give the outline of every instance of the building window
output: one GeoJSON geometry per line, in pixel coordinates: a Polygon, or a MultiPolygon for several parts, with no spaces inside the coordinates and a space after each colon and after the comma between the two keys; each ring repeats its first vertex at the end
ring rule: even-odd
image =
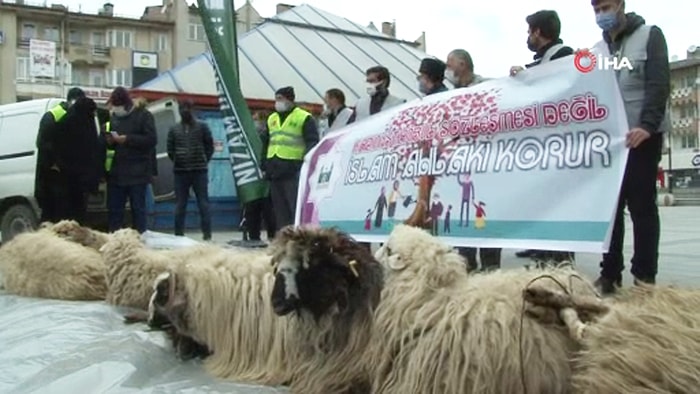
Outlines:
{"type": "Polygon", "coordinates": [[[695,87],[696,82],[697,78],[695,75],[688,75],[686,79],[686,87],[692,88],[695,87]]]}
{"type": "Polygon", "coordinates": [[[19,81],[27,81],[31,80],[30,71],[30,57],[18,57],[16,67],[16,79],[19,81]]]}
{"type": "Polygon", "coordinates": [[[121,48],[132,48],[133,44],[132,39],[132,34],[130,31],[114,30],[109,32],[108,37],[108,46],[112,47],[121,48]]]}
{"type": "Polygon", "coordinates": [[[69,82],[73,85],[92,85],[89,79],[89,75],[88,70],[77,68],[73,69],[72,68],[71,82],[69,82]]]}
{"type": "Polygon", "coordinates": [[[92,32],[91,39],[91,45],[98,47],[104,47],[106,46],[105,35],[103,32],[92,32]]]}
{"type": "Polygon", "coordinates": [[[105,85],[105,71],[101,69],[94,69],[89,71],[89,81],[91,86],[96,87],[104,87],[105,85]]]}
{"type": "Polygon", "coordinates": [[[694,149],[698,148],[698,135],[696,134],[692,134],[690,135],[682,135],[681,138],[681,148],[684,149],[694,149]]]}
{"type": "Polygon", "coordinates": [[[60,36],[59,29],[56,27],[46,27],[44,30],[44,39],[48,41],[58,42],[62,40],[60,40],[60,36]]]}
{"type": "Polygon", "coordinates": [[[158,52],[168,51],[168,35],[166,34],[161,34],[163,33],[156,35],[155,50],[158,52]]]}
{"type": "Polygon", "coordinates": [[[203,25],[202,24],[190,23],[189,25],[188,38],[189,40],[196,41],[204,41],[206,40],[206,36],[203,25]]]}
{"type": "Polygon", "coordinates": [[[77,30],[71,30],[69,33],[69,43],[72,45],[82,45],[82,32],[77,30]]]}
{"type": "Polygon", "coordinates": [[[27,40],[32,39],[36,37],[36,29],[35,25],[31,24],[23,24],[22,26],[21,37],[23,40],[27,40]]]}
{"type": "Polygon", "coordinates": [[[108,86],[113,87],[122,86],[127,87],[131,87],[132,81],[132,74],[130,69],[119,69],[115,70],[109,70],[107,74],[108,78],[108,86]]]}

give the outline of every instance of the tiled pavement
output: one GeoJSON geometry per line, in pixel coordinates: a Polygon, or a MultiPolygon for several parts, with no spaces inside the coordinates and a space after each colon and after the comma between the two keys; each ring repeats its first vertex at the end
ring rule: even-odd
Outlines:
{"type": "MultiPolygon", "coordinates": [[[[671,283],[684,286],[700,286],[700,207],[689,207],[661,207],[661,233],[660,262],[658,283],[671,283]]],[[[594,280],[597,275],[599,268],[600,255],[594,254],[577,253],[576,263],[579,270],[594,280]]],[[[519,267],[529,263],[529,260],[514,257],[515,250],[504,250],[502,257],[502,267],[507,268],[519,267]]],[[[629,265],[632,249],[632,239],[631,222],[627,216],[625,256],[627,260],[625,278],[625,283],[630,285],[629,265]]],[[[216,232],[213,237],[214,242],[224,243],[233,239],[240,239],[242,234],[234,232],[216,232]]],[[[197,232],[191,232],[187,234],[195,239],[200,239],[201,235],[197,232]]]]}

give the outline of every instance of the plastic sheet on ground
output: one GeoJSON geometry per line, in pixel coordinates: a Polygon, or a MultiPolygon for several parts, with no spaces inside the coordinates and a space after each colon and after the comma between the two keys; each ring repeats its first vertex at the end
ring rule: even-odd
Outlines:
{"type": "Polygon", "coordinates": [[[175,249],[188,247],[201,244],[199,242],[183,236],[179,236],[147,230],[141,236],[142,240],[149,249],[175,249]]]}
{"type": "Polygon", "coordinates": [[[0,383],[0,393],[22,394],[29,393],[37,394],[160,393],[214,393],[259,394],[286,393],[286,389],[239,384],[217,380],[207,375],[198,361],[183,362],[177,359],[162,332],[148,332],[144,324],[125,325],[122,320],[123,311],[101,302],[70,302],[19,297],[0,292],[0,383]]]}

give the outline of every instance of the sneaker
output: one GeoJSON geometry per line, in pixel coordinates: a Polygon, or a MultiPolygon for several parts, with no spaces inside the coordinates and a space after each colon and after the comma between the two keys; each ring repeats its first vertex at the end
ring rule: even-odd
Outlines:
{"type": "Polygon", "coordinates": [[[203,241],[211,241],[212,237],[210,234],[207,234],[203,235],[203,241]]]}
{"type": "Polygon", "coordinates": [[[620,279],[616,280],[612,280],[608,278],[601,276],[594,282],[594,286],[599,290],[602,296],[606,296],[613,295],[618,291],[616,290],[622,287],[622,280],[620,279]]]}

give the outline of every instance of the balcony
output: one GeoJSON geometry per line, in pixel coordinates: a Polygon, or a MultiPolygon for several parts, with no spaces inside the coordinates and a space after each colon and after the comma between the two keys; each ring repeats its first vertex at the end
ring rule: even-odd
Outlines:
{"type": "Polygon", "coordinates": [[[83,63],[93,65],[104,65],[110,63],[110,59],[111,53],[110,48],[104,46],[86,45],[78,45],[72,44],[68,52],[68,60],[72,63],[83,63]]]}
{"type": "Polygon", "coordinates": [[[670,97],[673,104],[694,103],[696,100],[699,88],[689,87],[685,87],[683,88],[678,88],[671,91],[670,97]]]}
{"type": "MultiPolygon", "coordinates": [[[[30,40],[35,39],[41,40],[44,41],[51,41],[53,40],[49,40],[34,38],[19,38],[17,41],[17,47],[21,49],[29,49],[30,47],[30,40]]],[[[60,49],[61,45],[61,43],[56,41],[52,41],[56,43],[56,49],[60,49]]]]}
{"type": "Polygon", "coordinates": [[[672,121],[672,128],[673,134],[685,135],[686,134],[697,134],[700,128],[700,118],[696,117],[687,117],[672,121]]]}

